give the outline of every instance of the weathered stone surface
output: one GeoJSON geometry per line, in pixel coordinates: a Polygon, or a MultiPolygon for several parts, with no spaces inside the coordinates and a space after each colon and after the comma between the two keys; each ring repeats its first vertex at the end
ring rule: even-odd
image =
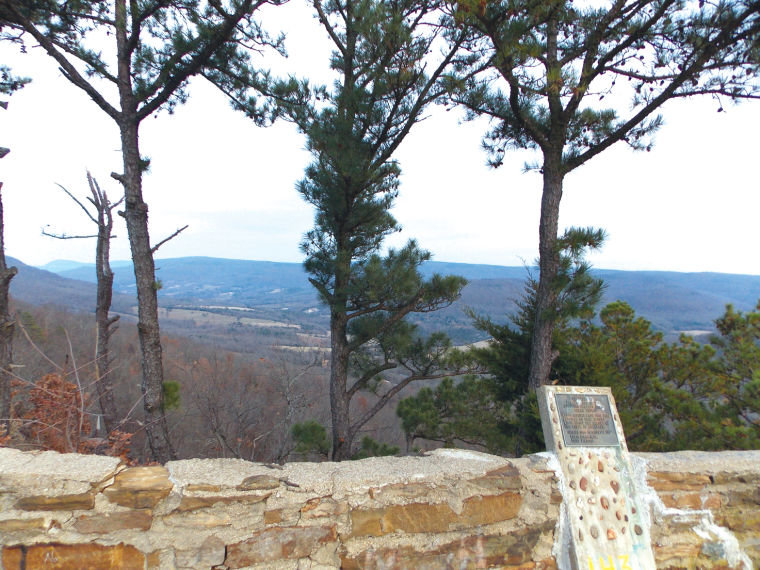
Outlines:
{"type": "Polygon", "coordinates": [[[695,510],[703,508],[701,495],[697,493],[689,493],[687,494],[669,494],[661,495],[661,498],[665,506],[670,508],[689,509],[695,510]]]}
{"type": "Polygon", "coordinates": [[[469,498],[464,501],[462,513],[456,517],[456,528],[464,528],[481,526],[511,519],[517,516],[523,498],[517,493],[508,492],[497,495],[478,496],[469,498]]]}
{"type": "Polygon", "coordinates": [[[719,525],[727,527],[730,531],[739,532],[756,531],[760,534],[760,509],[749,507],[740,507],[736,508],[726,508],[716,517],[716,521],[719,525]]]}
{"type": "Polygon", "coordinates": [[[664,546],[653,545],[653,549],[658,567],[674,567],[671,565],[681,562],[685,562],[690,563],[685,567],[693,568],[693,562],[699,555],[702,544],[701,539],[692,543],[681,543],[664,546]]]}
{"type": "Polygon", "coordinates": [[[160,570],[161,550],[157,550],[150,553],[146,556],[146,565],[148,570],[160,570]]]}
{"type": "Polygon", "coordinates": [[[323,467],[320,473],[307,472],[304,468],[305,464],[285,464],[285,471],[288,480],[307,488],[313,485],[306,476],[320,482],[329,475],[328,488],[323,492],[319,486],[314,492],[324,495],[330,494],[337,499],[345,495],[354,495],[357,489],[383,486],[400,483],[427,482],[436,487],[440,481],[452,482],[458,479],[468,479],[475,478],[509,463],[507,459],[469,450],[455,449],[437,449],[419,457],[398,457],[390,461],[386,458],[374,457],[351,462],[350,468],[341,464],[334,464],[328,468],[323,467]]]}
{"type": "Polygon", "coordinates": [[[187,484],[184,489],[188,492],[221,492],[221,486],[217,485],[199,484],[187,484]]]}
{"type": "Polygon", "coordinates": [[[760,450],[753,450],[749,451],[722,451],[718,452],[686,451],[663,453],[635,453],[634,455],[646,461],[649,472],[664,472],[702,474],[711,473],[716,484],[725,481],[737,482],[741,478],[757,478],[760,474],[757,470],[757,466],[760,465],[760,450]]]}
{"type": "Polygon", "coordinates": [[[448,504],[411,503],[407,505],[397,505],[376,509],[357,509],[350,512],[351,526],[351,537],[364,536],[380,536],[395,532],[417,533],[430,532],[447,532],[451,523],[456,519],[456,515],[448,504]]]}
{"type": "Polygon", "coordinates": [[[368,491],[370,498],[383,502],[395,502],[400,500],[419,499],[427,499],[435,487],[427,483],[420,483],[410,482],[408,483],[399,483],[387,485],[380,487],[371,487],[368,491]]]}
{"type": "Polygon", "coordinates": [[[701,495],[702,503],[702,507],[706,509],[716,510],[722,508],[724,502],[723,498],[720,494],[714,493],[709,493],[701,495]]]}
{"type": "Polygon", "coordinates": [[[708,475],[688,473],[660,472],[648,472],[648,484],[658,492],[673,491],[702,491],[706,486],[712,484],[708,475]]]}
{"type": "Polygon", "coordinates": [[[178,514],[164,517],[163,522],[167,525],[173,527],[181,527],[205,529],[219,527],[224,527],[233,525],[229,514],[225,513],[214,514],[191,512],[189,513],[178,514]]]}
{"type": "Polygon", "coordinates": [[[171,479],[179,488],[188,489],[193,485],[215,486],[219,490],[210,490],[210,492],[219,492],[223,490],[236,490],[245,481],[251,477],[254,482],[258,477],[262,477],[261,481],[269,481],[270,485],[274,479],[279,483],[279,479],[291,479],[286,469],[279,469],[268,465],[253,463],[239,459],[220,459],[192,459],[168,462],[166,466],[171,474],[171,479]]]}
{"type": "Polygon", "coordinates": [[[754,537],[749,537],[741,543],[744,551],[751,560],[753,562],[754,568],[760,568],[760,538],[754,537]]]}
{"type": "Polygon", "coordinates": [[[350,514],[352,528],[351,536],[379,536],[396,532],[416,533],[445,532],[449,530],[480,526],[514,518],[518,513],[522,499],[519,494],[509,492],[498,495],[477,496],[466,499],[463,503],[463,508],[460,514],[455,513],[449,505],[444,503],[412,503],[405,505],[394,505],[383,508],[353,510],[350,514]]]}
{"type": "MultiPolygon", "coordinates": [[[[754,472],[746,472],[746,470],[741,472],[723,471],[717,471],[712,477],[714,484],[719,485],[727,484],[733,486],[739,483],[744,483],[756,488],[760,485],[760,473],[754,472]]],[[[749,451],[744,453],[753,454],[760,462],[760,451],[749,451]]]]}
{"type": "Polygon", "coordinates": [[[303,567],[316,570],[331,570],[334,568],[340,568],[340,559],[337,553],[339,542],[330,542],[320,546],[319,548],[312,552],[300,567],[303,567]]]}
{"type": "Polygon", "coordinates": [[[278,488],[282,482],[278,479],[267,475],[256,475],[245,478],[236,488],[241,491],[269,490],[278,488]]]}
{"type": "Polygon", "coordinates": [[[184,512],[211,507],[218,504],[242,503],[253,504],[265,501],[271,494],[271,493],[260,495],[245,495],[223,496],[207,496],[203,497],[183,496],[178,507],[175,512],[184,512]]]}
{"type": "Polygon", "coordinates": [[[203,542],[199,548],[191,550],[180,550],[176,552],[175,559],[177,568],[187,568],[191,569],[210,568],[217,566],[223,563],[225,558],[225,544],[221,539],[215,536],[210,536],[203,542]]]}
{"type": "Polygon", "coordinates": [[[341,565],[342,570],[397,569],[434,570],[448,568],[454,569],[463,568],[542,568],[555,567],[553,561],[538,562],[532,560],[533,551],[544,529],[538,528],[530,528],[504,535],[477,535],[444,544],[432,550],[419,550],[406,546],[399,548],[368,549],[353,555],[342,554],[341,565]]]}
{"type": "Polygon", "coordinates": [[[228,568],[241,568],[255,564],[291,559],[305,558],[325,544],[337,541],[336,526],[324,526],[277,528],[267,529],[256,533],[245,541],[227,546],[227,556],[224,563],[228,568]]]}
{"type": "Polygon", "coordinates": [[[134,529],[146,531],[151,527],[153,520],[152,511],[145,509],[124,511],[91,516],[82,516],[77,519],[73,526],[78,532],[88,534],[104,534],[119,530],[134,529]]]}
{"type": "Polygon", "coordinates": [[[112,502],[127,507],[138,509],[153,508],[172,491],[173,485],[169,479],[169,473],[166,468],[159,466],[135,467],[124,470],[116,476],[113,484],[105,489],[102,493],[112,502]]]}
{"type": "Polygon", "coordinates": [[[727,490],[726,494],[728,506],[738,506],[745,505],[755,507],[760,507],[760,481],[755,485],[737,488],[727,490]]]}
{"type": "Polygon", "coordinates": [[[4,547],[2,554],[2,563],[5,570],[37,569],[66,570],[88,568],[102,570],[143,570],[145,566],[145,555],[132,546],[121,544],[113,546],[106,546],[95,544],[76,544],[68,545],[51,543],[26,546],[4,547]]]}
{"type": "MultiPolygon", "coordinates": [[[[452,569],[485,567],[516,569],[556,568],[550,554],[556,522],[556,484],[543,456],[507,459],[449,449],[426,457],[380,458],[349,463],[287,464],[280,469],[236,460],[193,460],[167,476],[162,468],[142,468],[115,475],[101,468],[99,474],[70,472],[63,468],[70,457],[76,465],[92,465],[78,456],[52,454],[43,462],[47,475],[21,472],[27,455],[14,450],[11,476],[7,476],[0,452],[0,544],[3,568],[35,568],[34,541],[57,539],[70,545],[45,544],[47,560],[66,568],[209,568],[232,564],[259,570],[354,568],[452,569]],[[99,541],[110,545],[127,540],[133,559],[118,560],[118,547],[91,544],[99,541]],[[13,511],[25,502],[27,507],[44,508],[48,513],[13,511]],[[94,549],[90,559],[70,549],[94,549]],[[155,503],[155,508],[135,509],[135,505],[155,503]],[[64,509],[50,512],[52,504],[64,509]]],[[[658,545],[658,568],[727,569],[726,556],[734,556],[720,535],[706,531],[706,514],[687,511],[711,508],[716,523],[732,533],[757,568],[760,562],[760,462],[751,467],[743,454],[699,454],[698,471],[689,462],[693,454],[653,454],[654,477],[665,505],[683,510],[679,513],[655,511],[652,541],[658,545]]],[[[759,452],[747,452],[750,458],[760,457],[759,452]]]]}
{"type": "Polygon", "coordinates": [[[489,471],[484,476],[470,480],[469,482],[485,490],[491,491],[516,490],[522,488],[523,484],[520,477],[519,470],[510,463],[500,468],[489,471]]]}
{"type": "Polygon", "coordinates": [[[52,496],[39,495],[24,497],[18,500],[15,505],[17,509],[29,511],[51,511],[90,510],[94,508],[95,492],[68,495],[52,496]]]}
{"type": "Polygon", "coordinates": [[[47,528],[47,524],[44,518],[30,518],[26,519],[14,519],[0,520],[0,532],[12,532],[30,530],[43,530],[47,528]]]}
{"type": "Polygon", "coordinates": [[[91,487],[111,477],[121,464],[119,458],[91,455],[66,454],[50,451],[23,452],[16,449],[2,447],[0,451],[0,492],[5,489],[15,492],[25,489],[35,489],[35,494],[76,494],[89,491],[91,487]]]}
{"type": "Polygon", "coordinates": [[[348,504],[344,502],[340,502],[328,497],[321,497],[309,500],[306,504],[301,507],[300,512],[302,518],[306,520],[327,517],[336,517],[348,511],[348,504]]]}

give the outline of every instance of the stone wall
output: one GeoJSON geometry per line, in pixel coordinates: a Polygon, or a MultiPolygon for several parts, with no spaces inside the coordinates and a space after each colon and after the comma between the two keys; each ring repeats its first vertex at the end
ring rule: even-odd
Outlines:
{"type": "MultiPolygon", "coordinates": [[[[425,569],[460,568],[556,568],[561,541],[557,539],[561,500],[556,479],[543,454],[511,459],[458,450],[438,450],[422,457],[376,458],[353,462],[273,466],[228,459],[175,461],[164,466],[128,468],[113,458],[43,452],[27,453],[5,448],[0,449],[0,557],[3,568],[251,568],[272,570],[290,568],[402,568],[425,569]]],[[[659,568],[747,568],[760,566],[760,451],[747,452],[640,454],[633,457],[651,506],[653,543],[659,568]]]]}

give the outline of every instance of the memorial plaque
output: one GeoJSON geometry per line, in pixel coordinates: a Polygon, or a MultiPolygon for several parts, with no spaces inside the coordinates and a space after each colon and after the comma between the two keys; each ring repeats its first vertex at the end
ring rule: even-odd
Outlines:
{"type": "Polygon", "coordinates": [[[656,570],[650,542],[648,523],[648,505],[638,498],[624,435],[611,390],[607,388],[564,386],[542,386],[538,393],[539,405],[547,449],[555,454],[558,461],[557,473],[563,498],[563,524],[567,531],[560,551],[568,553],[568,560],[557,561],[560,568],[570,567],[574,570],[656,570]]]}
{"type": "Polygon", "coordinates": [[[568,446],[619,446],[616,429],[610,408],[609,397],[605,394],[559,394],[555,395],[556,405],[560,420],[564,444],[568,446]]]}

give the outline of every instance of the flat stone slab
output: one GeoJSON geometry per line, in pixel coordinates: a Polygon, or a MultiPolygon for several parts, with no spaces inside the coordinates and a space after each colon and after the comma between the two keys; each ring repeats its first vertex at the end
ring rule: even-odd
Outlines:
{"type": "Polygon", "coordinates": [[[3,467],[0,476],[0,489],[7,489],[13,491],[26,488],[35,488],[35,494],[56,496],[66,494],[73,494],[89,492],[93,486],[104,481],[114,475],[122,464],[119,458],[92,455],[62,454],[54,451],[34,452],[24,452],[11,448],[0,448],[0,463],[3,467]]]}
{"type": "Polygon", "coordinates": [[[539,392],[539,405],[547,450],[558,459],[558,475],[565,508],[568,544],[562,546],[564,551],[569,551],[570,566],[576,570],[656,570],[649,533],[647,505],[637,497],[631,464],[622,427],[610,388],[559,386],[542,386],[539,392]]]}
{"type": "Polygon", "coordinates": [[[729,473],[757,475],[757,467],[760,463],[760,450],[746,450],[744,451],[682,451],[663,453],[653,453],[637,452],[633,455],[640,457],[646,461],[648,471],[666,471],[696,473],[721,472],[729,473]]]}
{"type": "MultiPolygon", "coordinates": [[[[258,480],[279,480],[290,489],[339,497],[352,494],[359,488],[377,487],[423,480],[429,483],[439,480],[450,480],[453,475],[463,478],[480,476],[509,464],[508,459],[473,451],[450,449],[441,449],[430,452],[423,457],[399,457],[390,462],[383,458],[371,458],[355,461],[332,463],[288,463],[282,466],[271,466],[234,459],[192,460],[175,461],[167,464],[170,480],[179,487],[203,485],[223,489],[239,490],[245,487],[247,482],[258,480]]],[[[266,485],[271,489],[275,485],[266,485]]]]}

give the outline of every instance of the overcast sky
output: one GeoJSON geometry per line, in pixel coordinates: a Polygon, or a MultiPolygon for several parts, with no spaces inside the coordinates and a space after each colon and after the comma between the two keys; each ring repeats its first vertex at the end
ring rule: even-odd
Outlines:
{"type": "MultiPolygon", "coordinates": [[[[726,106],[722,114],[716,101],[706,98],[669,103],[663,110],[665,121],[652,152],[634,153],[621,145],[606,151],[566,178],[560,221],[561,227],[590,225],[605,228],[609,236],[603,251],[590,259],[597,268],[696,271],[760,274],[758,217],[760,213],[759,146],[760,102],[726,106]]],[[[230,109],[222,95],[201,80],[192,82],[190,101],[170,116],[165,112],[144,121],[140,132],[142,152],[151,158],[151,170],[144,178],[144,195],[150,210],[150,230],[154,244],[187,223],[190,228],[160,249],[157,257],[206,256],[259,260],[301,262],[300,237],[312,226],[313,212],[293,188],[309,159],[302,136],[288,123],[263,130],[230,109]]],[[[112,198],[120,195],[121,188],[108,174],[122,171],[117,127],[87,96],[64,80],[54,64],[30,43],[27,56],[10,47],[0,46],[0,60],[35,81],[9,99],[9,110],[0,112],[0,145],[12,150],[0,163],[7,254],[36,266],[57,259],[93,261],[94,240],[55,240],[41,235],[41,228],[70,234],[90,233],[96,228],[55,183],[82,197],[88,195],[85,173],[88,168],[112,198]]],[[[397,156],[403,170],[400,194],[393,212],[404,228],[388,242],[397,247],[413,236],[436,260],[518,266],[536,258],[541,180],[537,173],[522,174],[523,163],[537,158],[529,153],[515,153],[498,170],[487,169],[480,143],[484,122],[463,123],[460,112],[434,108],[403,144],[397,156]]],[[[306,13],[296,4],[280,9],[292,30],[287,44],[291,57],[283,64],[274,55],[266,60],[281,69],[325,76],[329,45],[306,13]]],[[[122,218],[118,219],[111,259],[128,259],[129,250],[122,218]]]]}

